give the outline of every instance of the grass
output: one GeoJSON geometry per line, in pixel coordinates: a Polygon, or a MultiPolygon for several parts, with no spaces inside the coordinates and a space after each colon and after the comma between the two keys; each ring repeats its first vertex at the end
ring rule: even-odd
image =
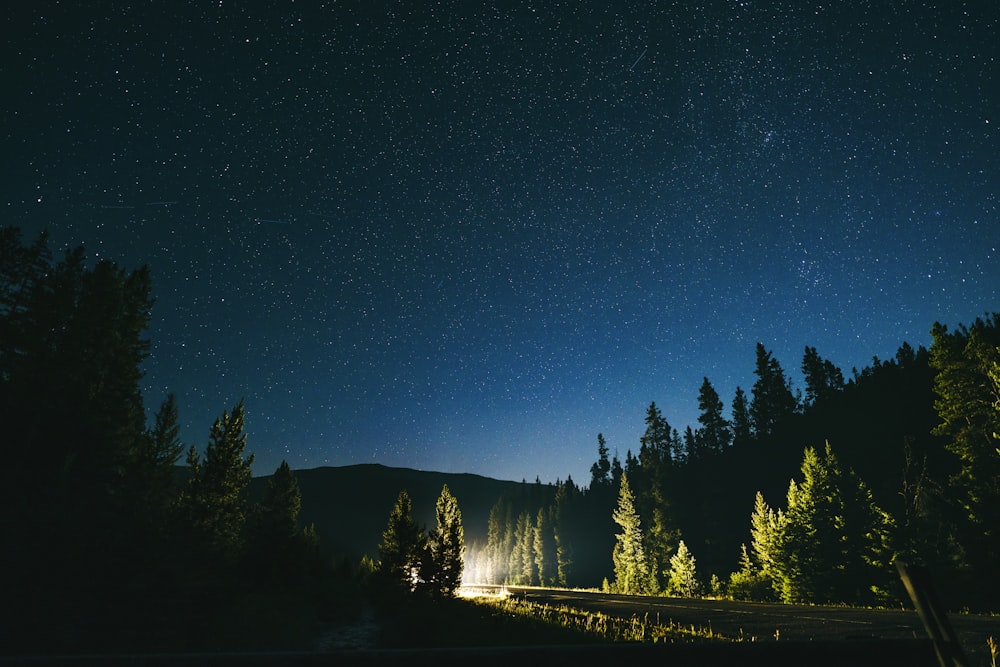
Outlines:
{"type": "Polygon", "coordinates": [[[563,605],[555,606],[531,602],[503,595],[480,595],[469,598],[477,604],[514,619],[522,619],[574,638],[578,641],[606,642],[685,643],[710,640],[719,641],[743,641],[745,638],[727,638],[715,632],[710,628],[697,628],[693,626],[682,626],[673,622],[663,623],[658,616],[651,618],[648,614],[626,618],[611,616],[597,612],[584,611],[563,605]]]}

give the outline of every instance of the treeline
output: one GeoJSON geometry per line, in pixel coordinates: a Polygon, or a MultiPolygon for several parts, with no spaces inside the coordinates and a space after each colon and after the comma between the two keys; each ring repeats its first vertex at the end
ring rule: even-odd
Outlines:
{"type": "Polygon", "coordinates": [[[152,306],[150,272],[144,268],[129,272],[109,260],[89,263],[80,247],[55,261],[44,237],[25,245],[17,228],[0,228],[0,420],[3,452],[0,527],[3,537],[4,593],[0,600],[0,653],[245,649],[301,646],[299,633],[315,632],[318,622],[331,619],[352,600],[346,578],[321,556],[315,530],[297,525],[301,499],[296,479],[284,461],[269,481],[260,500],[252,504],[246,499],[253,455],[247,453],[243,403],[227,411],[210,427],[205,448],[189,447],[184,468],[177,465],[183,454],[175,399],[169,395],[148,422],[139,385],[150,342],[145,338],[152,306]]]}
{"type": "Polygon", "coordinates": [[[951,605],[995,609],[1000,583],[989,574],[1000,556],[1000,441],[1000,315],[994,314],[953,330],[934,323],[930,350],[903,343],[892,360],[878,360],[848,376],[811,346],[805,348],[801,363],[804,391],[796,390],[781,364],[763,344],[756,344],[755,382],[748,393],[737,386],[728,413],[708,377],[700,386],[698,427],[677,430],[654,403],[649,404],[637,452],[627,449],[623,462],[600,434],[588,486],[579,486],[570,478],[556,484],[551,500],[520,507],[511,499],[500,499],[491,515],[487,544],[472,546],[467,562],[470,576],[493,583],[599,586],[612,590],[652,594],[697,591],[740,598],[811,602],[883,603],[905,596],[891,563],[896,559],[929,565],[951,605]]]}

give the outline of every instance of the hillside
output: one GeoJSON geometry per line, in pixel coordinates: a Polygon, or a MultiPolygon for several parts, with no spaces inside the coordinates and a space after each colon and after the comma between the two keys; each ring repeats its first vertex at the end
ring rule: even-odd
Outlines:
{"type": "MultiPolygon", "coordinates": [[[[415,520],[430,529],[436,525],[434,511],[436,501],[445,483],[456,498],[462,513],[467,543],[485,542],[490,509],[502,497],[527,498],[533,495],[547,498],[555,492],[552,486],[498,480],[477,475],[433,472],[389,467],[378,464],[361,464],[341,467],[324,467],[294,471],[302,494],[300,523],[304,526],[314,523],[325,551],[338,558],[346,558],[355,563],[364,553],[377,558],[377,550],[392,507],[402,489],[406,489],[412,500],[415,520]]],[[[269,476],[254,478],[250,490],[251,501],[259,497],[269,476]]]]}

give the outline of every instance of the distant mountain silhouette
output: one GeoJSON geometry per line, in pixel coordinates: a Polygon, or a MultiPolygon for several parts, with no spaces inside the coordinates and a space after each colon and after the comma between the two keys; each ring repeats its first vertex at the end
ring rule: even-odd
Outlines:
{"type": "MultiPolygon", "coordinates": [[[[436,526],[435,503],[446,483],[457,501],[462,514],[466,543],[486,541],[489,512],[502,496],[523,501],[552,497],[555,486],[521,482],[503,481],[472,474],[442,473],[390,467],[379,464],[360,464],[341,467],[324,467],[294,471],[302,494],[300,525],[305,526],[314,523],[325,551],[338,559],[346,558],[355,563],[365,554],[377,559],[377,551],[392,508],[401,490],[405,489],[412,498],[414,521],[430,530],[436,526]]],[[[251,502],[259,498],[269,476],[253,478],[249,490],[251,502]]]]}

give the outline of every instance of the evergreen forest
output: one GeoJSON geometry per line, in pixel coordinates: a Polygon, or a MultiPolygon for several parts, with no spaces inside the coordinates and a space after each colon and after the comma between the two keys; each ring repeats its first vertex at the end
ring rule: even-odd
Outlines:
{"type": "Polygon", "coordinates": [[[756,344],[755,384],[735,391],[728,410],[707,376],[698,392],[699,424],[679,430],[653,401],[646,411],[644,436],[621,457],[596,433],[596,458],[586,483],[522,484],[521,492],[496,499],[481,539],[467,543],[458,502],[445,485],[435,507],[436,526],[428,531],[415,523],[407,490],[401,489],[376,555],[349,563],[324,550],[315,526],[300,525],[301,495],[294,472],[283,462],[254,501],[249,500],[253,454],[247,450],[244,405],[223,406],[200,448],[180,443],[176,401],[171,395],[153,410],[144,404],[140,388],[153,300],[149,268],[127,270],[110,260],[91,261],[79,247],[54,259],[45,235],[27,243],[17,228],[0,228],[0,419],[4,457],[0,526],[5,538],[0,643],[3,653],[169,650],[259,649],[298,644],[300,634],[357,614],[363,599],[392,600],[415,593],[429,600],[452,598],[462,581],[601,588],[612,592],[818,603],[897,604],[906,597],[891,565],[895,559],[927,565],[951,607],[996,611],[1000,582],[994,575],[1000,544],[1000,314],[988,314],[967,325],[932,324],[930,349],[902,343],[894,357],[847,374],[807,346],[800,362],[805,388],[796,391],[783,366],[763,344],[756,344]]]}
{"type": "Polygon", "coordinates": [[[728,411],[707,376],[698,391],[698,427],[678,430],[652,401],[647,408],[644,434],[622,460],[597,433],[597,457],[586,485],[568,478],[557,483],[550,501],[534,504],[504,497],[492,508],[486,543],[470,545],[467,567],[475,578],[494,583],[602,587],[604,591],[634,594],[711,595],[743,600],[880,605],[908,604],[893,561],[924,565],[933,573],[945,602],[954,608],[995,610],[1000,583],[992,574],[1000,555],[1000,315],[993,313],[952,329],[934,322],[930,350],[903,342],[892,360],[873,358],[870,366],[845,373],[808,346],[800,359],[805,391],[795,389],[783,366],[762,343],[757,344],[753,387],[736,389],[728,411]]]}

